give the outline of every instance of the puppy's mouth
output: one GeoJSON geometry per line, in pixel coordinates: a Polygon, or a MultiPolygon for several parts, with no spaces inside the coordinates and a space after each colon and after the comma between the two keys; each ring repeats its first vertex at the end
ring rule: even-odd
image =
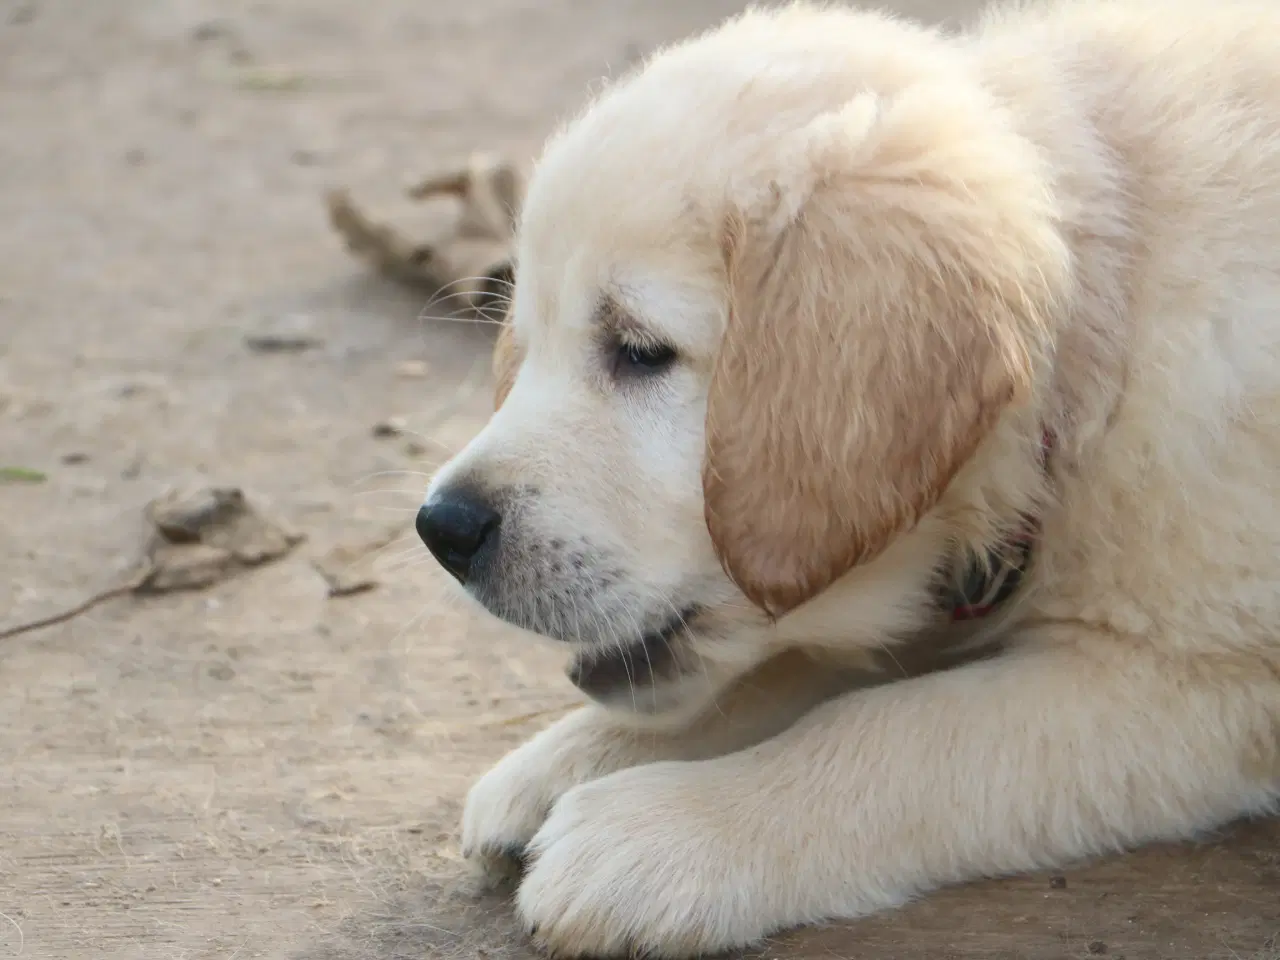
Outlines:
{"type": "Polygon", "coordinates": [[[677,613],[660,627],[632,641],[579,650],[574,656],[567,673],[572,683],[593,699],[606,702],[678,679],[686,672],[687,652],[680,640],[687,634],[699,612],[695,606],[677,613]]]}

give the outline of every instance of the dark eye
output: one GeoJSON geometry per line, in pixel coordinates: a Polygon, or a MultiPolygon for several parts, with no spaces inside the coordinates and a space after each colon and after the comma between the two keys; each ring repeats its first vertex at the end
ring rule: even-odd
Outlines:
{"type": "Polygon", "coordinates": [[[624,344],[618,345],[614,365],[614,375],[637,374],[652,374],[660,372],[671,366],[676,359],[676,351],[671,347],[660,344],[624,344]]]}

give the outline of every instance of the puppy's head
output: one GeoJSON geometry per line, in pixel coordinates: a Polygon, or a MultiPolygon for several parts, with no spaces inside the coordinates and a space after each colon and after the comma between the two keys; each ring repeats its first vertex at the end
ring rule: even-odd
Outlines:
{"type": "Polygon", "coordinates": [[[1031,407],[1051,342],[1048,318],[1067,281],[1067,260],[1038,158],[941,38],[872,15],[795,9],[757,14],[665,53],[608,92],[548,145],[531,181],[521,225],[513,306],[496,350],[497,410],[484,430],[433,479],[419,522],[425,540],[477,601],[513,624],[575,645],[574,682],[602,701],[655,714],[703,705],[719,686],[787,642],[870,644],[914,622],[947,540],[984,526],[972,514],[993,499],[993,444],[1017,481],[1026,480],[1009,458],[1011,427],[1031,407]]]}

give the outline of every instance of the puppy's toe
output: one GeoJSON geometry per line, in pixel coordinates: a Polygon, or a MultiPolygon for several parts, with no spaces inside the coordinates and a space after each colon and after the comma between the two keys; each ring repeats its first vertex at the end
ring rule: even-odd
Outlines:
{"type": "MultiPolygon", "coordinates": [[[[715,784],[699,785],[682,764],[653,764],[580,786],[562,796],[530,846],[530,861],[516,896],[517,913],[538,947],[553,956],[579,958],[651,957],[684,959],[746,945],[766,932],[760,924],[768,921],[749,872],[736,865],[751,862],[751,848],[734,844],[735,835],[722,832],[718,819],[697,815],[715,799],[715,784]]],[[[745,819],[728,814],[729,822],[742,822],[742,838],[759,836],[745,819]]],[[[727,811],[728,804],[711,803],[709,808],[727,811]]]]}
{"type": "Polygon", "coordinates": [[[464,810],[462,829],[462,854],[473,865],[480,879],[489,886],[497,886],[519,878],[525,862],[527,845],[544,821],[550,802],[548,791],[524,765],[504,761],[479,780],[469,793],[464,810]]]}
{"type": "Polygon", "coordinates": [[[525,870],[527,861],[526,847],[514,843],[505,845],[487,845],[466,854],[466,858],[472,869],[477,886],[481,891],[514,890],[525,870]]]}

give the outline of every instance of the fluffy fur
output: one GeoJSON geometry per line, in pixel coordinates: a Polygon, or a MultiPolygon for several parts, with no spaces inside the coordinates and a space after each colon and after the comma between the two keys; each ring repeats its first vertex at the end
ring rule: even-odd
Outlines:
{"type": "Polygon", "coordinates": [[[972,33],[953,37],[870,12],[803,6],[751,13],[664,52],[607,90],[546,146],[523,208],[513,306],[496,358],[499,407],[487,427],[433,481],[428,499],[464,483],[502,508],[501,535],[467,587],[493,614],[573,645],[575,680],[598,700],[510,754],[472,789],[464,819],[464,852],[490,871],[522,858],[518,912],[543,946],[564,957],[641,951],[674,959],[746,944],[782,927],[887,908],[946,883],[1044,866],[1197,831],[1274,808],[1280,785],[1280,11],[1268,2],[1069,2],[996,12],[972,33]],[[866,690],[849,673],[882,646],[955,641],[934,600],[940,576],[1001,544],[1030,514],[1041,523],[1034,563],[1017,598],[977,632],[1003,652],[866,690]],[[670,363],[632,364],[627,347],[671,347],[670,363]],[[1045,430],[1056,441],[1046,468],[1040,463],[1045,430]]]}

